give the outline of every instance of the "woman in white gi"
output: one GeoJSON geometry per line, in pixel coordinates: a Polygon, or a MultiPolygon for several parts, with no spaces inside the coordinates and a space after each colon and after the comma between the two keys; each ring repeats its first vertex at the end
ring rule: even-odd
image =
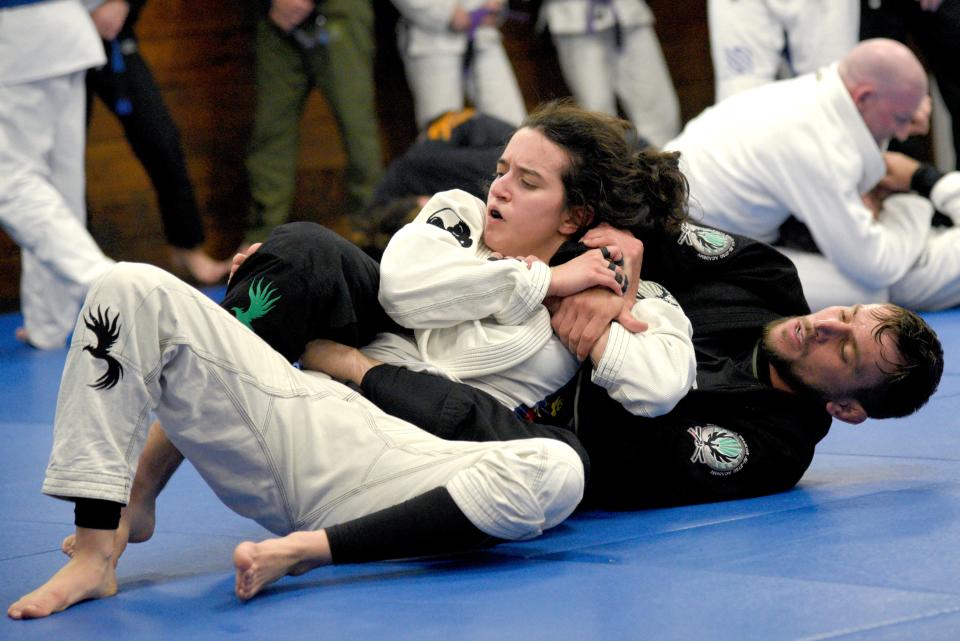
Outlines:
{"type": "MultiPolygon", "coordinates": [[[[388,245],[381,266],[380,300],[396,322],[416,329],[414,340],[382,335],[364,351],[367,355],[417,369],[431,369],[486,390],[508,407],[515,408],[519,398],[539,398],[567,382],[579,367],[579,360],[553,335],[543,298],[568,296],[595,285],[623,292],[616,276],[628,272],[630,281],[618,321],[608,325],[587,356],[594,361],[593,379],[633,413],[650,416],[665,413],[690,389],[696,372],[688,319],[662,288],[638,278],[643,246],[629,234],[612,228],[592,229],[581,240],[594,248],[561,265],[550,267],[546,264],[562,245],[588,226],[602,220],[629,229],[669,229],[681,224],[686,212],[686,184],[673,153],[636,152],[627,141],[629,123],[563,102],[547,104],[526,118],[503,152],[485,203],[463,192],[445,192],[433,197],[415,221],[401,230],[388,245]],[[642,319],[647,329],[634,333],[625,328],[639,329],[636,318],[642,319]],[[625,269],[610,270],[622,256],[625,269]]],[[[238,547],[238,591],[247,595],[306,561],[313,567],[310,554],[286,537],[238,547]]],[[[314,341],[300,360],[304,367],[325,359],[319,353],[335,347],[324,341],[314,341]]]]}
{"type": "MultiPolygon", "coordinates": [[[[577,357],[554,335],[546,303],[600,285],[625,296],[621,321],[610,325],[588,354],[594,364],[592,379],[634,415],[655,416],[668,412],[689,390],[696,375],[690,323],[679,307],[664,297],[643,295],[651,284],[639,282],[642,244],[618,229],[675,224],[683,210],[684,180],[677,169],[677,155],[632,150],[624,137],[630,125],[619,119],[583,110],[569,103],[549,103],[529,116],[510,140],[498,162],[486,203],[462,190],[439,193],[430,200],[415,220],[400,230],[389,243],[381,261],[379,299],[385,312],[399,325],[414,330],[414,337],[383,333],[363,351],[378,361],[437,373],[484,390],[521,415],[549,411],[551,396],[571,380],[581,365],[577,357]],[[550,261],[563,244],[589,228],[582,242],[595,248],[552,268],[550,261]],[[664,205],[655,206],[657,188],[669,188],[664,205]],[[644,331],[637,331],[636,318],[645,323],[644,331]],[[627,276],[617,263],[626,260],[627,276]]],[[[301,363],[310,368],[310,348],[301,363]]]]}
{"type": "Polygon", "coordinates": [[[417,128],[422,129],[433,119],[446,112],[462,110],[466,95],[480,112],[517,126],[526,114],[526,107],[512,67],[503,45],[497,25],[505,0],[392,0],[402,16],[397,25],[397,40],[409,87],[413,95],[417,128]]]}
{"type": "MultiPolygon", "coordinates": [[[[59,396],[54,445],[42,491],[76,501],[76,534],[65,543],[72,559],[45,584],[8,607],[8,615],[16,619],[47,616],[83,600],[111,595],[116,591],[115,564],[128,540],[146,540],[153,532],[152,502],[181,459],[186,456],[227,506],[278,534],[282,538],[241,543],[234,552],[238,597],[249,598],[283,575],[303,572],[321,565],[462,550],[498,540],[531,538],[566,518],[582,497],[586,472],[577,451],[562,442],[544,438],[482,443],[446,442],[383,413],[353,391],[329,379],[299,371],[222,308],[168,274],[150,267],[123,264],[110,271],[90,292],[75,331],[59,396]],[[147,430],[152,409],[165,428],[147,430]],[[120,506],[130,503],[121,521],[120,506]]],[[[634,213],[633,222],[666,225],[684,209],[669,187],[639,166],[624,176],[594,159],[625,148],[622,128],[612,127],[613,119],[596,118],[576,142],[587,148],[597,131],[609,131],[593,156],[570,156],[531,127],[517,140],[536,143],[506,150],[492,191],[490,216],[521,228],[539,252],[557,244],[571,220],[587,214],[584,194],[605,193],[605,201],[588,206],[595,215],[616,203],[634,213]],[[540,215],[524,220],[513,206],[517,200],[537,204],[540,215]],[[660,200],[674,204],[656,213],[660,200]]],[[[457,257],[509,275],[508,282],[553,280],[548,269],[534,261],[484,260],[493,254],[485,245],[480,259],[475,248],[457,257]]],[[[490,227],[484,237],[493,247],[512,253],[512,227],[502,232],[490,227]]],[[[615,273],[599,248],[574,264],[599,264],[601,272],[615,273]]],[[[690,386],[685,367],[676,375],[667,369],[652,373],[684,389],[690,386]]],[[[573,133],[585,123],[581,110],[569,109],[566,132],[573,133]]],[[[578,290],[581,276],[559,279],[558,296],[578,290]]],[[[589,268],[587,282],[603,281],[620,291],[616,278],[589,268]]],[[[436,229],[440,246],[452,232],[436,229]]],[[[616,246],[608,251],[615,261],[624,252],[616,246]]],[[[676,157],[665,153],[662,158],[676,169],[676,157]]],[[[560,436],[576,448],[575,436],[560,436]]],[[[688,325],[679,333],[689,342],[688,325]]]]}
{"type": "Polygon", "coordinates": [[[644,0],[547,0],[542,7],[539,19],[549,30],[565,80],[577,102],[584,108],[614,115],[618,113],[618,99],[626,115],[649,141],[661,147],[678,133],[680,124],[679,102],[654,27],[654,16],[644,0]]]}
{"type": "Polygon", "coordinates": [[[69,562],[46,583],[10,606],[7,614],[16,619],[48,616],[83,600],[107,597],[117,592],[115,565],[131,525],[120,523],[120,508],[130,501],[134,470],[150,475],[153,466],[138,460],[146,442],[152,411],[162,421],[166,435],[228,507],[282,536],[285,547],[245,543],[237,547],[237,595],[246,599],[279,576],[329,563],[411,556],[475,547],[490,541],[532,538],[565,519],[582,499],[584,467],[573,448],[552,438],[486,443],[446,442],[381,411],[352,390],[324,376],[307,374],[295,368],[233,316],[193,288],[153,266],[120,263],[91,288],[74,332],[58,399],[52,451],[42,492],[75,501],[76,529],[69,562]],[[306,556],[287,566],[291,544],[306,556]],[[265,562],[265,550],[277,553],[265,562]]]}

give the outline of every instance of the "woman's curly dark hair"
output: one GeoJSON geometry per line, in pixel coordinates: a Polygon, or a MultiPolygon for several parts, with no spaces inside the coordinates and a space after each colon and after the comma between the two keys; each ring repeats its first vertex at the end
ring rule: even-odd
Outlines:
{"type": "Polygon", "coordinates": [[[543,104],[525,119],[521,126],[539,131],[568,154],[571,163],[562,176],[568,207],[580,207],[593,214],[587,228],[603,222],[638,233],[651,230],[676,232],[687,216],[688,184],[679,167],[679,152],[663,152],[650,148],[643,149],[638,146],[636,130],[628,121],[604,114],[585,110],[565,99],[543,104]]]}

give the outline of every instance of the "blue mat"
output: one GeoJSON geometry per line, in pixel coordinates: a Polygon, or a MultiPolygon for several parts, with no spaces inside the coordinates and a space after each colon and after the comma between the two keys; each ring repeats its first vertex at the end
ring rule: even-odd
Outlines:
{"type": "MultiPolygon", "coordinates": [[[[585,640],[728,641],[896,640],[955,641],[960,637],[960,559],[954,546],[960,541],[960,371],[953,356],[960,353],[960,310],[926,315],[941,335],[947,355],[947,369],[939,392],[926,408],[911,418],[852,426],[836,424],[799,487],[790,492],[760,499],[629,513],[583,512],[536,541],[499,546],[483,553],[428,561],[391,562],[320,569],[302,576],[284,578],[251,602],[243,604],[234,597],[231,555],[236,542],[268,536],[264,530],[226,510],[187,464],[160,498],[157,533],[150,542],[129,547],[119,567],[119,595],[79,605],[49,619],[28,622],[0,621],[0,640],[303,639],[585,640]]],[[[41,583],[63,564],[59,543],[72,529],[72,504],[41,496],[39,489],[49,449],[56,394],[66,350],[42,353],[20,346],[11,338],[20,318],[0,315],[0,405],[5,454],[0,473],[0,600],[4,607],[41,583]]]]}

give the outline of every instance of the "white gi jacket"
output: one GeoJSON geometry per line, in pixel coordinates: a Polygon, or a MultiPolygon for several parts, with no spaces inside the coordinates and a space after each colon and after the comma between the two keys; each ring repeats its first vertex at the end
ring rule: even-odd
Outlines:
{"type": "Polygon", "coordinates": [[[932,207],[920,196],[905,194],[888,197],[877,220],[860,198],[886,173],[883,157],[839,76],[836,64],[814,73],[765,85],[734,96],[710,108],[688,123],[681,135],[666,145],[667,149],[681,151],[681,167],[690,182],[691,217],[701,217],[706,224],[771,242],[777,238],[779,226],[792,214],[807,225],[821,252],[839,271],[865,287],[884,288],[903,277],[919,257],[929,233],[932,207]]]}
{"type": "MultiPolygon", "coordinates": [[[[487,215],[484,202],[463,191],[455,190],[434,195],[415,220],[399,231],[390,242],[381,261],[380,301],[384,309],[398,324],[415,330],[415,342],[399,336],[381,335],[364,353],[393,364],[434,371],[485,390],[512,409],[522,404],[531,407],[570,381],[580,364],[552,332],[549,315],[542,303],[550,283],[550,267],[537,261],[529,270],[524,262],[512,260],[487,261],[492,252],[481,239],[487,215]]],[[[651,297],[638,298],[632,313],[649,324],[649,330],[635,335],[613,322],[603,357],[593,370],[593,381],[607,389],[611,396],[635,415],[654,416],[668,412],[694,384],[696,366],[689,321],[675,302],[652,283],[641,283],[641,290],[651,297]]]]}
{"type": "Polygon", "coordinates": [[[11,84],[34,81],[64,75],[103,64],[105,60],[103,46],[86,10],[80,3],[72,0],[45,2],[0,10],[0,83],[11,84]]]}

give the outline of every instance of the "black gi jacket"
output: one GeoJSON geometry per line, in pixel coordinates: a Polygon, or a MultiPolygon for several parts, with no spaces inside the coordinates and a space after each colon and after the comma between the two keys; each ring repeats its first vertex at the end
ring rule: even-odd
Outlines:
{"type": "Polygon", "coordinates": [[[809,313],[795,269],[788,259],[765,243],[687,223],[679,236],[646,238],[642,278],[659,282],[676,298],[692,322],[698,365],[698,385],[669,414],[651,419],[631,416],[594,385],[581,386],[577,432],[591,459],[592,474],[587,501],[604,508],[623,509],[704,502],[756,496],[787,490],[798,482],[812,460],[815,445],[827,434],[831,419],[822,406],[757,382],[748,371],[752,353],[765,325],[778,318],[809,313]]]}

